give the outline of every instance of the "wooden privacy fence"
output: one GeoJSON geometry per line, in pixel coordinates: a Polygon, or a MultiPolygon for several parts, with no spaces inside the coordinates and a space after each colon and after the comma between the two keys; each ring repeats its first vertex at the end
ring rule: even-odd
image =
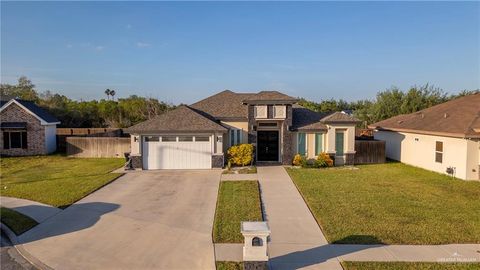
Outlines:
{"type": "Polygon", "coordinates": [[[78,157],[113,157],[124,158],[124,152],[130,152],[130,138],[114,137],[66,137],[66,150],[67,156],[78,157]]]}
{"type": "Polygon", "coordinates": [[[386,159],[385,150],[385,141],[371,140],[355,140],[355,159],[354,164],[366,164],[381,163],[385,163],[386,159]]]}
{"type": "Polygon", "coordinates": [[[78,136],[91,135],[99,137],[118,137],[122,136],[123,132],[123,130],[118,128],[57,128],[56,130],[56,134],[59,135],[74,136],[78,136]]]}

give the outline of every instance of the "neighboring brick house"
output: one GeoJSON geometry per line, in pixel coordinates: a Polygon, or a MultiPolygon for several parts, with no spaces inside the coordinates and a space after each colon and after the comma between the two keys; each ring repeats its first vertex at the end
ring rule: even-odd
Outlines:
{"type": "Polygon", "coordinates": [[[127,131],[131,136],[131,151],[134,167],[146,169],[202,169],[216,167],[223,167],[225,153],[230,146],[242,143],[252,143],[255,147],[255,161],[291,164],[294,155],[298,153],[314,159],[320,152],[326,152],[334,158],[336,165],[353,165],[355,150],[355,126],[358,120],[347,114],[339,112],[323,114],[312,111],[297,104],[297,99],[276,91],[264,91],[257,93],[237,93],[226,90],[188,106],[184,105],[174,110],[131,127],[127,131]]]}
{"type": "Polygon", "coordinates": [[[56,148],[56,125],[60,123],[56,118],[32,102],[16,99],[12,99],[8,101],[0,101],[0,154],[6,156],[16,156],[39,155],[43,155],[55,152],[56,148]]]}

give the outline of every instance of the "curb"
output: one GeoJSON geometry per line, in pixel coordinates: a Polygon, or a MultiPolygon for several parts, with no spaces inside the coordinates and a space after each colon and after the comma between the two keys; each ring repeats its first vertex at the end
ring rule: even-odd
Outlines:
{"type": "Polygon", "coordinates": [[[41,270],[52,270],[54,269],[45,264],[25,250],[22,244],[19,243],[17,236],[9,227],[4,224],[0,222],[0,230],[5,233],[19,254],[26,260],[37,268],[41,270]]]}

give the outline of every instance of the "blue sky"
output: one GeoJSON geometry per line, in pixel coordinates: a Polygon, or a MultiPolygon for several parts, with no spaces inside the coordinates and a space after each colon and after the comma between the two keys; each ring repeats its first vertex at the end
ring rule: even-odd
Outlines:
{"type": "Polygon", "coordinates": [[[373,98],[378,91],[394,86],[405,89],[410,86],[430,83],[452,93],[465,89],[480,89],[480,2],[45,2],[1,2],[1,83],[14,83],[19,75],[27,75],[36,85],[39,90],[52,90],[76,99],[104,98],[104,88],[115,89],[119,97],[135,94],[149,96],[175,103],[189,103],[224,89],[245,92],[272,89],[318,101],[327,98],[342,98],[348,100],[373,98]]]}

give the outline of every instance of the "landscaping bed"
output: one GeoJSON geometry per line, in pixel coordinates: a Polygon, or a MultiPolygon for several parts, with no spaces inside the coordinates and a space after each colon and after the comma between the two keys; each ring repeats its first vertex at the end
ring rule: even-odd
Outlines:
{"type": "Polygon", "coordinates": [[[243,180],[241,181],[221,181],[220,183],[213,229],[213,237],[214,243],[243,243],[243,237],[240,231],[240,227],[241,221],[263,221],[258,181],[251,181],[243,180]]]}
{"type": "Polygon", "coordinates": [[[242,262],[218,261],[216,263],[216,270],[243,270],[243,264],[242,262]]]}
{"type": "Polygon", "coordinates": [[[345,270],[476,270],[480,269],[480,263],[445,263],[423,262],[342,262],[342,265],[345,270]]]}
{"type": "Polygon", "coordinates": [[[38,224],[36,221],[31,218],[11,209],[3,207],[0,207],[0,216],[1,222],[7,226],[17,235],[19,235],[29,230],[38,224]]]}
{"type": "Polygon", "coordinates": [[[250,166],[246,167],[233,167],[229,169],[224,170],[222,173],[225,174],[255,174],[257,173],[257,169],[256,166],[250,166]]]}
{"type": "Polygon", "coordinates": [[[480,207],[480,182],[465,181],[400,163],[381,164],[357,166],[356,170],[292,169],[287,170],[321,227],[330,243],[366,244],[437,244],[460,243],[480,243],[480,216],[477,211],[480,207]]]}
{"type": "Polygon", "coordinates": [[[0,195],[5,196],[21,198],[35,201],[62,208],[71,204],[112,181],[121,175],[120,173],[111,173],[111,171],[121,167],[124,163],[124,159],[114,158],[70,158],[59,155],[53,155],[51,156],[13,157],[1,158],[0,163],[0,195]]]}

